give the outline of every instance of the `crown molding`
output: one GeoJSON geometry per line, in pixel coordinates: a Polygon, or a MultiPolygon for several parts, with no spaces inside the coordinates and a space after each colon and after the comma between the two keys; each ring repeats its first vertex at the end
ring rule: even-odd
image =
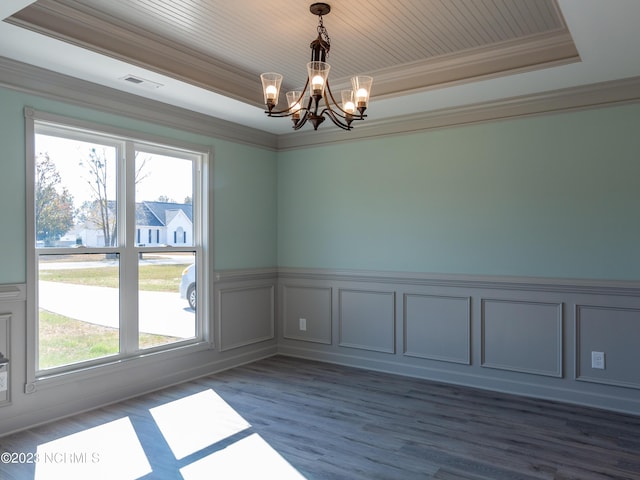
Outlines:
{"type": "Polygon", "coordinates": [[[570,33],[565,29],[525,37],[481,47],[462,51],[388,69],[370,72],[376,83],[374,99],[378,99],[450,86],[480,79],[493,78],[510,74],[530,71],[581,61],[570,33]]]}
{"type": "Polygon", "coordinates": [[[262,107],[262,95],[255,76],[224,62],[191,50],[184,49],[174,42],[135,27],[112,17],[101,14],[75,0],[41,0],[6,19],[8,23],[46,35],[66,42],[185,82],[252,105],[262,107]]]}
{"type": "Polygon", "coordinates": [[[332,130],[308,131],[277,135],[141,97],[5,58],[0,56],[0,85],[16,90],[110,113],[208,136],[279,151],[298,149],[327,144],[333,144],[401,134],[416,133],[433,129],[466,125],[482,122],[629,103],[640,102],[640,77],[636,77],[569,88],[458,107],[418,113],[413,115],[393,117],[377,121],[369,120],[352,131],[332,130]]]}
{"type": "Polygon", "coordinates": [[[277,136],[277,149],[281,151],[387,136],[421,132],[433,129],[466,125],[483,122],[576,110],[639,102],[640,98],[640,76],[605,82],[486,102],[460,107],[442,109],[410,115],[388,118],[378,121],[368,121],[347,133],[335,130],[296,132],[277,136]]]}
{"type": "Polygon", "coordinates": [[[6,58],[0,56],[0,85],[15,90],[76,105],[151,123],[207,136],[274,150],[277,146],[277,137],[273,134],[185,109],[110,88],[6,58]]]}

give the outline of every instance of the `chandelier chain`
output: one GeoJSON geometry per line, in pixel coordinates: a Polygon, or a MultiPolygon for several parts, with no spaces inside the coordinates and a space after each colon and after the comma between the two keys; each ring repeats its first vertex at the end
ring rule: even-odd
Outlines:
{"type": "MultiPolygon", "coordinates": [[[[319,23],[317,27],[317,31],[320,37],[326,42],[329,47],[330,45],[330,38],[326,29],[323,23],[323,19],[322,15],[318,15],[319,19],[319,23]]],[[[328,51],[327,54],[328,56],[328,51]]]]}

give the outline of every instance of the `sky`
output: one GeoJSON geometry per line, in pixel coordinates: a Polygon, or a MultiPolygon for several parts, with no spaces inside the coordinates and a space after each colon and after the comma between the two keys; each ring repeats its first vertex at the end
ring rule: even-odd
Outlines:
{"type": "MultiPolygon", "coordinates": [[[[148,153],[140,152],[137,157],[136,161],[146,160],[141,173],[142,179],[136,183],[136,202],[145,201],[156,201],[161,196],[165,196],[177,203],[183,203],[186,197],[193,197],[192,188],[192,161],[183,159],[148,153]]],[[[94,199],[87,180],[91,178],[88,168],[79,164],[88,158],[89,151],[96,144],[38,134],[36,134],[35,154],[47,153],[54,163],[62,179],[62,183],[74,197],[74,207],[79,207],[84,201],[94,199]]],[[[112,173],[109,183],[111,187],[109,194],[110,199],[115,199],[115,148],[101,145],[96,148],[99,153],[103,153],[108,163],[108,171],[112,173]]]]}

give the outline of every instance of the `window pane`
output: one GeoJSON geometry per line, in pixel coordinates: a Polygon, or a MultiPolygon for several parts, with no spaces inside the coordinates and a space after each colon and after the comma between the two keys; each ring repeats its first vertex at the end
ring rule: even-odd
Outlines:
{"type": "Polygon", "coordinates": [[[156,246],[160,245],[183,246],[193,246],[193,213],[192,209],[193,189],[193,162],[185,159],[138,151],[136,151],[136,228],[143,232],[142,236],[136,236],[137,243],[141,246],[156,246]]]}
{"type": "Polygon", "coordinates": [[[139,257],[139,342],[140,348],[148,348],[196,337],[195,292],[195,254],[191,252],[177,253],[141,253],[139,257]]]}
{"type": "Polygon", "coordinates": [[[34,319],[36,352],[30,353],[29,358],[36,358],[36,377],[50,375],[52,369],[66,371],[137,356],[151,348],[168,349],[196,342],[202,338],[202,317],[195,309],[195,264],[202,262],[201,241],[205,237],[200,217],[194,218],[193,198],[198,201],[207,193],[196,180],[197,167],[208,159],[205,153],[176,147],[125,138],[116,133],[82,130],[75,121],[68,125],[36,120],[34,124],[34,169],[27,182],[32,182],[34,208],[28,212],[29,232],[35,232],[28,240],[34,253],[36,269],[28,271],[29,298],[34,298],[37,312],[34,319]]]}
{"type": "Polygon", "coordinates": [[[116,228],[117,224],[116,181],[116,162],[117,150],[114,146],[38,134],[35,136],[36,158],[35,203],[36,247],[61,247],[79,245],[91,247],[116,246],[117,241],[116,228]]]}
{"type": "Polygon", "coordinates": [[[115,254],[70,254],[68,255],[39,255],[39,262],[39,323],[39,344],[38,353],[40,370],[113,355],[119,353],[119,256],[115,254]]]}

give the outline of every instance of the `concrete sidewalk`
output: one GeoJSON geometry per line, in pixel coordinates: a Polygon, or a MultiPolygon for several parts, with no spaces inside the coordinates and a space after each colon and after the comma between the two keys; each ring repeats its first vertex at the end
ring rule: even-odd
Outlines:
{"type": "MultiPolygon", "coordinates": [[[[113,288],[68,284],[57,282],[39,281],[39,306],[43,309],[78,320],[109,327],[118,328],[119,308],[118,289],[113,288]]],[[[190,338],[195,336],[195,312],[189,308],[186,300],[179,298],[178,292],[161,292],[139,291],[139,308],[140,312],[139,327],[140,332],[183,338],[190,338]]]]}

